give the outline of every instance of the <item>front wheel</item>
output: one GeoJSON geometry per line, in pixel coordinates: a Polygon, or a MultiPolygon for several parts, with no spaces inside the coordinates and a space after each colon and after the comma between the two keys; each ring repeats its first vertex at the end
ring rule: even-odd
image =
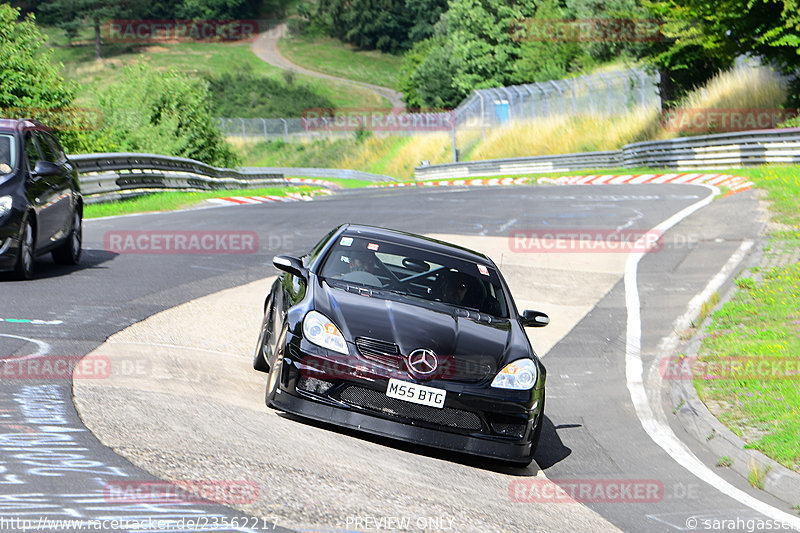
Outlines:
{"type": "Polygon", "coordinates": [[[14,272],[16,278],[22,280],[28,280],[33,277],[34,263],[34,233],[33,228],[29,221],[24,221],[22,230],[18,254],[14,272]]]}
{"type": "Polygon", "coordinates": [[[54,262],[64,265],[77,265],[80,261],[82,246],[82,219],[80,211],[76,209],[73,214],[70,233],[66,241],[60,246],[52,252],[54,262]]]}
{"type": "Polygon", "coordinates": [[[273,402],[278,390],[280,382],[284,355],[285,351],[285,343],[288,327],[284,327],[279,335],[276,348],[274,351],[274,356],[270,362],[270,368],[267,383],[265,397],[265,402],[268,407],[274,407],[273,402]]]}

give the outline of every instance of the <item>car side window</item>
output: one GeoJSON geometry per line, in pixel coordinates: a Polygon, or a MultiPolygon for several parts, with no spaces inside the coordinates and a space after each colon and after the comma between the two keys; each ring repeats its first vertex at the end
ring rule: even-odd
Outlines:
{"type": "Polygon", "coordinates": [[[36,136],[38,140],[38,144],[44,158],[47,162],[57,163],[60,159],[53,147],[52,143],[49,139],[47,133],[37,132],[36,136]]]}
{"type": "Polygon", "coordinates": [[[37,162],[43,159],[36,142],[32,134],[29,132],[25,134],[25,140],[24,145],[28,168],[32,171],[36,163],[37,162]]]}
{"type": "Polygon", "coordinates": [[[66,160],[66,156],[60,143],[54,135],[50,133],[42,133],[41,135],[46,139],[52,148],[53,153],[55,157],[55,162],[61,162],[66,160]]]}

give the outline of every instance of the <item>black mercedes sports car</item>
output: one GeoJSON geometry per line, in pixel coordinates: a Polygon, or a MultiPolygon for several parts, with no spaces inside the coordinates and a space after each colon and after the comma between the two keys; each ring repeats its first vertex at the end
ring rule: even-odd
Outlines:
{"type": "Polygon", "coordinates": [[[532,310],[518,313],[505,282],[495,264],[483,254],[417,235],[369,226],[344,225],[334,229],[302,258],[277,255],[272,262],[283,274],[277,278],[266,300],[263,324],[254,359],[254,368],[267,373],[266,404],[279,410],[383,436],[527,465],[534,455],[541,431],[545,399],[545,369],[529,343],[523,327],[540,327],[550,322],[546,314],[532,310]]]}

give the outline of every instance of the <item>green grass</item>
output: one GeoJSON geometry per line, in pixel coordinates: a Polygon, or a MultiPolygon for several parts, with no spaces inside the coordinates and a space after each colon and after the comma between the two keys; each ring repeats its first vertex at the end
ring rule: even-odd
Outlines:
{"type": "Polygon", "coordinates": [[[307,143],[286,143],[280,140],[268,142],[249,143],[245,145],[234,143],[242,157],[244,167],[307,167],[338,168],[338,163],[355,148],[356,144],[353,139],[339,139],[332,141],[314,141],[307,143]]]}
{"type": "MultiPolygon", "coordinates": [[[[760,268],[736,281],[737,289],[731,300],[714,313],[698,356],[704,362],[713,363],[732,359],[743,360],[747,363],[778,365],[779,379],[753,372],[738,376],[730,373],[715,375],[716,379],[696,375],[695,385],[701,398],[708,404],[720,406],[715,415],[732,430],[748,442],[747,447],[759,450],[789,468],[800,470],[800,375],[791,373],[791,367],[782,370],[785,361],[791,361],[796,370],[800,351],[800,262],[778,267],[760,268]]],[[[734,173],[751,178],[760,187],[767,191],[773,221],[781,224],[771,235],[767,254],[793,254],[800,250],[800,166],[768,166],[749,169],[739,169],[734,173]]]]}
{"type": "Polygon", "coordinates": [[[296,64],[315,71],[339,77],[397,89],[402,56],[373,51],[362,50],[333,38],[321,36],[285,36],[279,43],[279,49],[284,56],[296,64]]]}
{"type": "Polygon", "coordinates": [[[97,204],[87,204],[84,209],[84,218],[93,218],[138,213],[168,211],[182,209],[194,206],[208,199],[233,196],[242,196],[285,195],[291,192],[307,193],[315,189],[312,187],[302,186],[304,187],[278,187],[255,189],[229,190],[194,192],[174,191],[150,194],[112,202],[97,204]]]}
{"type": "MultiPolygon", "coordinates": [[[[48,36],[48,42],[54,51],[53,60],[63,62],[65,77],[79,82],[82,86],[75,105],[88,106],[93,102],[93,93],[99,88],[117,80],[124,66],[143,60],[159,70],[173,68],[179,71],[200,75],[217,75],[245,70],[257,75],[272,78],[286,84],[283,70],[263,62],[251,51],[249,42],[217,43],[138,44],[116,43],[104,44],[102,51],[104,58],[98,62],[94,58],[94,44],[88,40],[89,34],[81,34],[75,44],[69,45],[60,30],[53,28],[44,28],[48,36]]],[[[329,100],[337,107],[389,107],[389,102],[371,91],[343,83],[297,74],[293,83],[305,85],[312,91],[329,100]]]]}

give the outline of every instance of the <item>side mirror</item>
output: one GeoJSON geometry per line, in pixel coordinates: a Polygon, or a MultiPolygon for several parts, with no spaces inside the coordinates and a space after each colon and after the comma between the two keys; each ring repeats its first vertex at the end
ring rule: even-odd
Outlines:
{"type": "Polygon", "coordinates": [[[548,315],[542,312],[537,311],[533,310],[525,310],[522,314],[522,318],[521,322],[524,327],[543,327],[549,324],[550,320],[548,315]]]}
{"type": "Polygon", "coordinates": [[[275,268],[306,280],[308,279],[308,270],[303,265],[300,259],[294,257],[283,255],[278,255],[273,258],[273,264],[275,268]]]}
{"type": "Polygon", "coordinates": [[[56,175],[60,173],[60,168],[55,164],[51,162],[41,160],[36,162],[35,166],[32,172],[32,175],[34,178],[39,177],[46,177],[56,175]]]}

